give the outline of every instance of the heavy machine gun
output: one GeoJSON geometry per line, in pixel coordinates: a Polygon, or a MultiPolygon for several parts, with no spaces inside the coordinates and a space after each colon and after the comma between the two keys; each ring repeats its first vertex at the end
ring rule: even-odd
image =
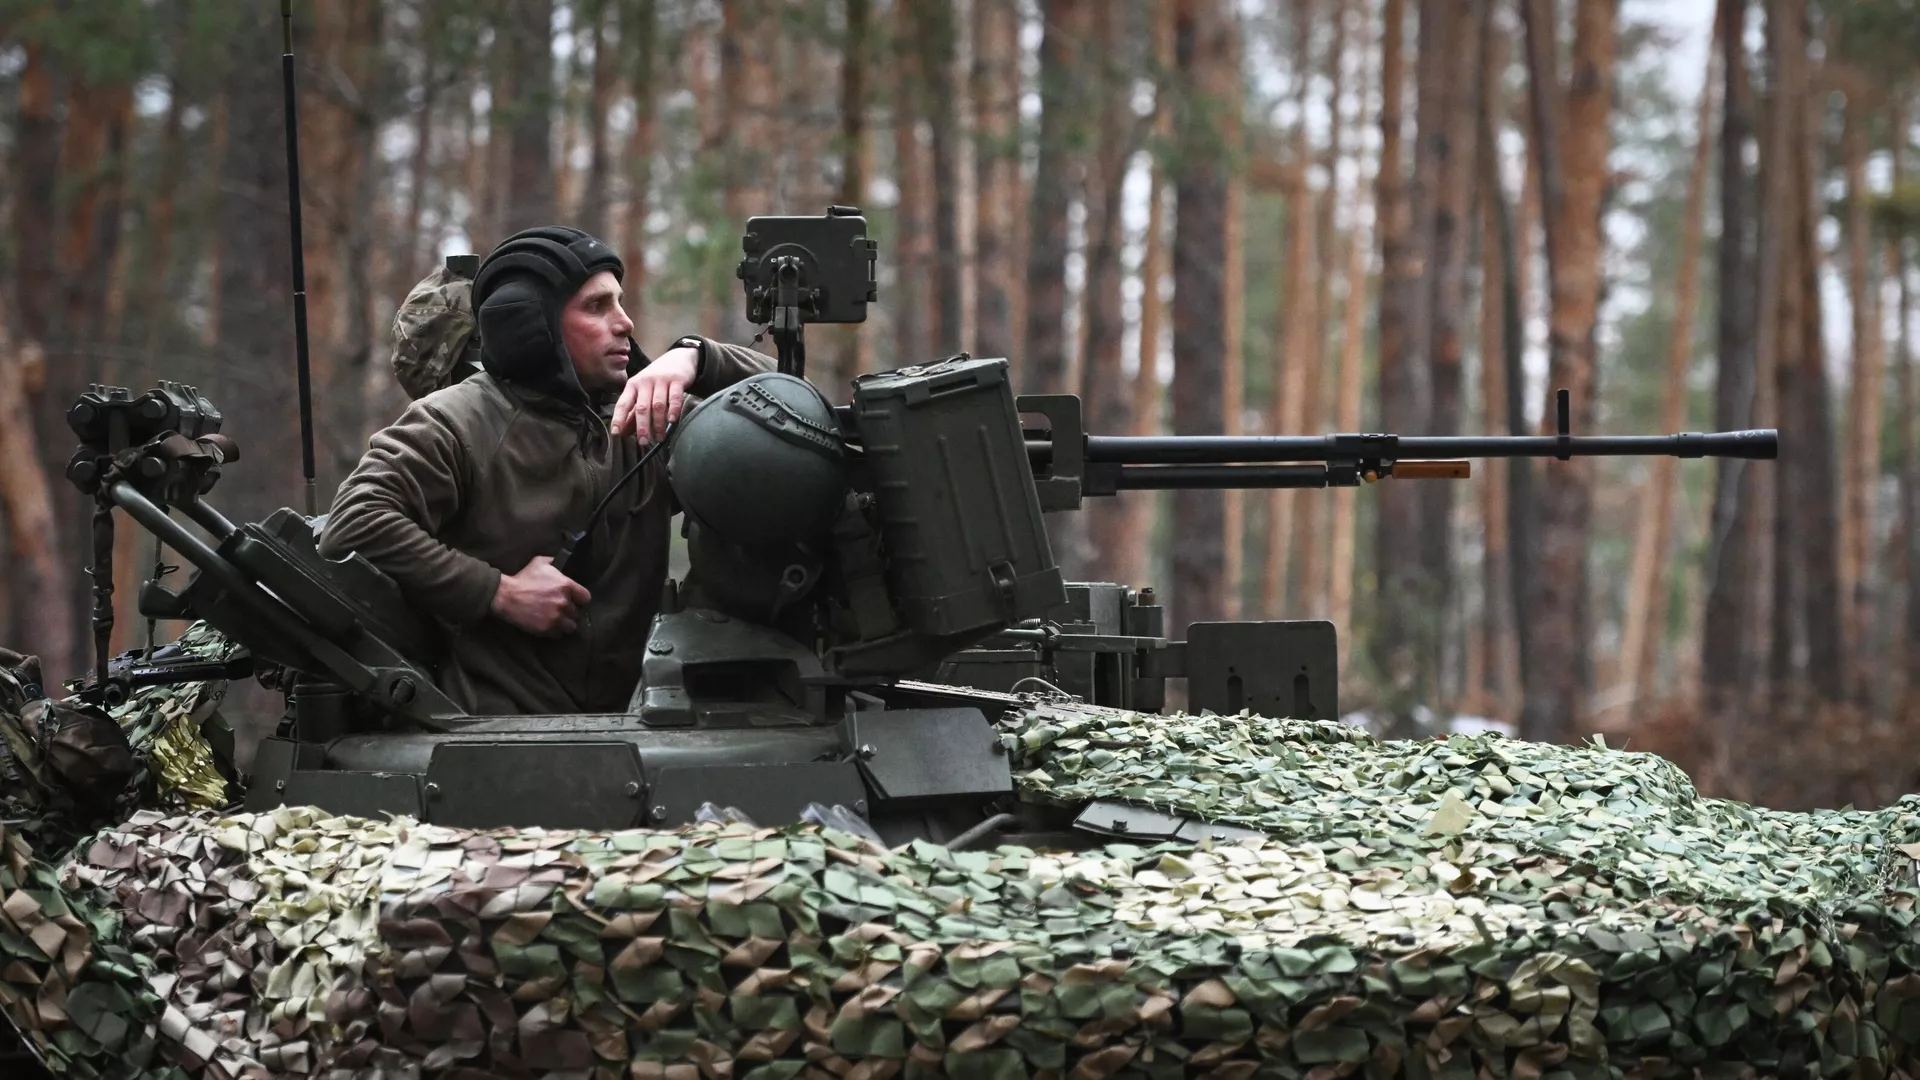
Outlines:
{"type": "MultiPolygon", "coordinates": [[[[1320,621],[1197,623],[1170,637],[1152,589],[1062,579],[1043,514],[1077,508],[1085,498],[1132,490],[1343,486],[1385,478],[1461,478],[1471,457],[1672,456],[1774,458],[1775,431],[1594,438],[1568,432],[1564,396],[1557,434],[1531,437],[1118,437],[1085,432],[1077,397],[1015,395],[1006,359],[960,356],[858,377],[839,405],[805,378],[801,328],[809,321],[859,321],[874,295],[870,245],[859,214],[837,207],[825,219],[753,219],[742,269],[751,312],[781,311],[783,370],[752,377],[688,409],[668,439],[666,472],[682,509],[691,570],[668,586],[628,708],[617,715],[470,716],[434,683],[436,628],[411,610],[399,586],[358,555],[330,560],[315,550],[324,520],[283,508],[259,523],[231,524],[205,500],[238,448],[220,433],[221,415],[196,389],[167,383],[137,398],[123,388],[94,388],[68,414],[81,443],[67,475],[102,508],[95,527],[109,529],[116,506],[196,567],[178,592],[149,580],[139,606],[149,617],[204,620],[246,648],[222,675],[244,668],[286,694],[286,716],[252,765],[248,807],[309,802],[341,813],[393,812],[448,824],[613,827],[688,822],[707,804],[734,807],[763,824],[836,813],[891,842],[914,836],[965,845],[991,829],[1058,840],[1077,818],[1017,801],[993,722],[1035,688],[1148,712],[1164,707],[1167,679],[1185,679],[1188,708],[1336,718],[1336,629],[1320,621]],[[809,249],[822,236],[853,254],[836,262],[809,249]]],[[[107,660],[85,690],[110,701],[141,683],[210,676],[204,661],[107,660]]],[[[111,534],[96,537],[95,581],[110,583],[111,534]]],[[[95,627],[112,623],[106,594],[95,627]]]]}

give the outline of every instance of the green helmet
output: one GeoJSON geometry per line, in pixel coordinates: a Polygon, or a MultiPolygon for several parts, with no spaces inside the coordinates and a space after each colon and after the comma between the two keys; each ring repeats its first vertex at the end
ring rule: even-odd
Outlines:
{"type": "Polygon", "coordinates": [[[703,401],[683,416],[669,452],[668,476],[683,511],[705,529],[738,548],[779,558],[796,547],[817,551],[843,509],[847,485],[844,444],[830,405],[815,387],[796,376],[770,372],[752,376],[703,401]]]}

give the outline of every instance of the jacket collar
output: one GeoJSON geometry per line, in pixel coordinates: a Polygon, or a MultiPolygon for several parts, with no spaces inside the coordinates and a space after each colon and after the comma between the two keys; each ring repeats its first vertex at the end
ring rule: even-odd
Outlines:
{"type": "Polygon", "coordinates": [[[579,415],[584,419],[587,413],[608,419],[621,391],[617,389],[590,395],[581,385],[571,359],[562,352],[557,365],[533,379],[501,379],[497,380],[516,397],[531,408],[558,415],[579,415]]]}

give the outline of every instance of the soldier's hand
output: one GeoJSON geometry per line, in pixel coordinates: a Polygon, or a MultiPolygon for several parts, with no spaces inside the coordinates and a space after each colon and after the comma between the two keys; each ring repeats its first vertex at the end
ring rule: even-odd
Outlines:
{"type": "Polygon", "coordinates": [[[678,347],[667,351],[629,379],[614,409],[611,430],[617,436],[633,429],[641,445],[650,445],[665,434],[668,425],[678,418],[683,407],[686,391],[698,372],[698,350],[688,347],[678,347]]]}
{"type": "Polygon", "coordinates": [[[591,600],[589,591],[553,567],[551,557],[538,555],[516,574],[502,576],[491,604],[492,614],[529,633],[544,636],[556,636],[574,632],[582,609],[591,600]]]}

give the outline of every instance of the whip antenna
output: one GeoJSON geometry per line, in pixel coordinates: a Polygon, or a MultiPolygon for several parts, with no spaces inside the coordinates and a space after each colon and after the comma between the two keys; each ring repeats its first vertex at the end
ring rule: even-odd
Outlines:
{"type": "Polygon", "coordinates": [[[306,514],[310,517],[316,514],[315,465],[301,211],[291,0],[280,0],[284,45],[282,63],[289,207],[291,227],[291,251],[299,410],[306,514]]]}

